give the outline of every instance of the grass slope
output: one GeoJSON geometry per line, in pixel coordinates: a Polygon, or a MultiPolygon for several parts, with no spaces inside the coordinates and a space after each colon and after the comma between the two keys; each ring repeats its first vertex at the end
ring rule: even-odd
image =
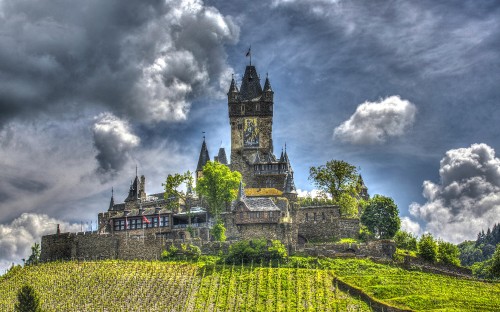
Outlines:
{"type": "Polygon", "coordinates": [[[255,268],[243,266],[208,267],[201,264],[152,262],[142,261],[100,261],[98,262],[74,262],[50,263],[29,267],[0,279],[0,311],[12,311],[16,300],[16,294],[22,285],[29,284],[33,286],[39,295],[42,307],[47,311],[285,311],[370,311],[365,303],[334,289],[332,283],[333,276],[331,270],[288,268],[255,268]]]}
{"type": "Polygon", "coordinates": [[[392,306],[419,311],[500,311],[500,283],[490,283],[416,271],[410,271],[397,267],[375,263],[369,260],[361,259],[333,259],[325,262],[322,266],[332,269],[335,275],[345,282],[364,291],[368,295],[392,306]]]}
{"type": "Polygon", "coordinates": [[[335,276],[341,280],[361,290],[373,298],[395,307],[420,311],[500,311],[500,283],[489,283],[415,271],[411,271],[362,259],[321,259],[292,257],[292,268],[274,268],[243,266],[213,266],[199,263],[131,261],[114,261],[50,263],[25,268],[15,273],[0,278],[0,311],[12,311],[16,300],[16,293],[23,284],[33,285],[39,294],[43,307],[48,311],[263,311],[370,311],[370,307],[361,301],[335,289],[331,282],[335,276]]]}

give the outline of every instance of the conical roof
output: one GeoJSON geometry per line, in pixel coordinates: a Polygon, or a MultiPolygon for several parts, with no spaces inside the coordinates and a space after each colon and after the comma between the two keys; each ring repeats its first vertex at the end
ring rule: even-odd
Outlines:
{"type": "Polygon", "coordinates": [[[230,86],[228,93],[228,95],[232,92],[238,92],[238,87],[237,89],[236,83],[233,75],[230,86]]]}
{"type": "Polygon", "coordinates": [[[265,92],[271,91],[272,93],[272,90],[270,82],[267,76],[266,78],[263,90],[265,92]]]}
{"type": "Polygon", "coordinates": [[[219,150],[218,155],[218,162],[222,164],[227,165],[228,163],[225,151],[225,149],[221,147],[219,150]]]}
{"type": "Polygon", "coordinates": [[[284,193],[296,193],[296,188],[294,182],[293,173],[288,173],[286,179],[285,184],[284,193]]]}
{"type": "Polygon", "coordinates": [[[250,65],[246,67],[244,76],[242,80],[240,91],[240,100],[251,100],[256,98],[260,98],[262,95],[262,88],[260,84],[260,79],[256,71],[255,66],[250,65]]]}
{"type": "Polygon", "coordinates": [[[205,165],[210,159],[208,151],[205,140],[205,138],[204,138],[200,152],[199,159],[196,171],[202,171],[205,165]]]}

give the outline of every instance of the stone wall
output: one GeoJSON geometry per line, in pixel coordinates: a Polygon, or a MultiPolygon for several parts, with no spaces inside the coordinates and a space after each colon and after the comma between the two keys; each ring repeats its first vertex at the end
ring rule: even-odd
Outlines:
{"type": "Polygon", "coordinates": [[[388,240],[378,240],[365,243],[331,243],[309,244],[304,245],[298,252],[311,256],[320,256],[329,257],[348,256],[348,255],[355,256],[370,257],[391,259],[396,249],[394,241],[388,240]]]}
{"type": "Polygon", "coordinates": [[[340,214],[340,208],[337,206],[320,206],[316,207],[303,207],[298,210],[296,220],[298,224],[298,235],[307,241],[312,242],[327,242],[342,238],[357,238],[360,230],[359,219],[355,218],[342,218],[340,214]]]}

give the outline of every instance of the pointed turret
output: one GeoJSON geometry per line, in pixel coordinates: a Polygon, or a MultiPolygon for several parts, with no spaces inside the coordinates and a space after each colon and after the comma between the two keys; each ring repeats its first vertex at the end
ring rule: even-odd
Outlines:
{"type": "Polygon", "coordinates": [[[240,99],[244,101],[259,98],[262,96],[262,88],[260,83],[260,79],[256,71],[255,66],[248,65],[246,68],[244,76],[242,80],[240,91],[240,99]]]}
{"type": "Polygon", "coordinates": [[[228,101],[231,102],[236,102],[238,99],[239,91],[236,85],[236,83],[233,74],[229,90],[227,94],[228,96],[228,101]]]}
{"type": "Polygon", "coordinates": [[[295,185],[293,175],[293,171],[287,174],[285,181],[285,183],[283,195],[287,198],[290,200],[288,201],[294,202],[296,201],[298,196],[295,185]]]}
{"type": "Polygon", "coordinates": [[[361,175],[359,175],[357,183],[357,188],[358,196],[363,199],[365,200],[369,200],[368,188],[365,185],[361,175]]]}
{"type": "Polygon", "coordinates": [[[284,157],[283,147],[282,149],[279,161],[281,163],[285,162],[284,157]]]}
{"type": "Polygon", "coordinates": [[[138,196],[138,191],[139,179],[136,174],[136,176],[129,189],[129,193],[127,199],[126,197],[125,202],[128,202],[137,200],[138,196]]]}
{"type": "Polygon", "coordinates": [[[226,156],[225,149],[221,147],[219,150],[217,158],[217,161],[222,164],[227,165],[228,165],[227,157],[226,156]]]}
{"type": "Polygon", "coordinates": [[[273,95],[274,93],[271,87],[271,85],[269,79],[266,74],[266,80],[264,85],[263,96],[263,100],[266,102],[273,102],[273,95]]]}
{"type": "Polygon", "coordinates": [[[108,211],[112,211],[114,206],[114,190],[112,187],[112,192],[109,206],[108,211]]]}
{"type": "Polygon", "coordinates": [[[198,180],[202,175],[203,168],[205,165],[210,159],[208,151],[205,140],[205,137],[203,137],[203,141],[202,146],[200,152],[198,163],[196,171],[196,183],[198,180]]]}
{"type": "Polygon", "coordinates": [[[257,150],[254,162],[254,164],[258,164],[261,163],[262,159],[261,161],[261,158],[259,150],[257,150]]]}
{"type": "Polygon", "coordinates": [[[205,165],[210,159],[208,151],[205,140],[205,138],[204,136],[202,146],[200,152],[198,163],[196,171],[202,171],[205,165]]]}

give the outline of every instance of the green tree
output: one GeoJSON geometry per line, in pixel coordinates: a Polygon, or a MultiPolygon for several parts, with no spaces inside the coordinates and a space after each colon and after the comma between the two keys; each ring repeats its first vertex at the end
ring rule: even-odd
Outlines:
{"type": "Polygon", "coordinates": [[[368,230],[374,234],[376,238],[392,238],[400,228],[401,220],[400,222],[398,207],[391,198],[379,195],[375,195],[369,202],[367,206],[364,210],[361,216],[361,223],[366,226],[368,230]]]}
{"type": "Polygon", "coordinates": [[[193,181],[192,172],[188,171],[182,175],[177,173],[173,175],[168,174],[166,181],[162,185],[165,191],[164,193],[164,197],[167,202],[169,209],[179,211],[179,199],[184,202],[187,211],[190,212],[190,196],[191,196],[190,192],[193,187],[193,181]],[[183,185],[184,183],[187,189],[186,193],[178,189],[183,185]]]}
{"type": "Polygon", "coordinates": [[[25,285],[19,290],[17,295],[18,301],[15,306],[15,312],[39,312],[43,311],[40,306],[39,299],[33,287],[28,285],[25,285]]]}
{"type": "Polygon", "coordinates": [[[399,230],[396,234],[395,233],[394,239],[397,248],[414,251],[417,251],[417,238],[411,233],[404,231],[399,230]]]}
{"type": "Polygon", "coordinates": [[[422,235],[418,243],[418,255],[422,258],[426,260],[431,262],[435,262],[437,259],[438,247],[436,242],[433,237],[429,232],[428,234],[426,234],[422,235]]]}
{"type": "Polygon", "coordinates": [[[460,252],[458,247],[452,243],[441,241],[438,242],[438,247],[437,260],[442,263],[449,264],[457,265],[457,267],[460,263],[459,256],[460,252]]]}
{"type": "Polygon", "coordinates": [[[241,174],[236,171],[232,171],[225,165],[216,162],[208,161],[203,169],[202,176],[198,180],[196,188],[197,192],[205,197],[209,206],[209,211],[215,218],[218,223],[220,214],[226,205],[235,199],[237,196],[239,184],[241,180],[241,174]]]}
{"type": "Polygon", "coordinates": [[[221,220],[217,220],[216,224],[213,227],[210,232],[213,237],[216,241],[220,241],[222,242],[226,241],[226,237],[225,232],[226,230],[221,220]]]}
{"type": "Polygon", "coordinates": [[[342,193],[336,198],[338,199],[334,202],[340,207],[340,212],[342,216],[353,217],[354,217],[358,216],[359,212],[358,208],[359,204],[357,200],[349,194],[347,193],[342,193]]]}
{"type": "Polygon", "coordinates": [[[495,277],[500,277],[500,244],[497,244],[496,249],[493,255],[490,269],[489,270],[491,275],[495,277]]]}
{"type": "Polygon", "coordinates": [[[32,254],[31,254],[26,262],[26,265],[35,265],[39,263],[41,253],[40,244],[36,243],[34,243],[34,244],[31,248],[32,254]]]}
{"type": "Polygon", "coordinates": [[[330,194],[334,200],[338,198],[341,193],[345,193],[357,195],[356,188],[359,176],[356,167],[342,160],[331,160],[324,165],[316,167],[311,167],[310,170],[309,180],[312,180],[317,187],[325,194],[330,194]]]}

